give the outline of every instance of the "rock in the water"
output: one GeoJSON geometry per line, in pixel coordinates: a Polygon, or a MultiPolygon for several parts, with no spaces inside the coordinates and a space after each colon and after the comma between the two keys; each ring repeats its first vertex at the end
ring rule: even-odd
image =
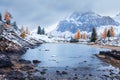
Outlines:
{"type": "Polygon", "coordinates": [[[42,62],[38,60],[33,60],[34,65],[35,64],[40,63],[42,62]]]}
{"type": "Polygon", "coordinates": [[[9,57],[4,54],[0,54],[0,68],[5,67],[11,67],[13,65],[9,57]]]}
{"type": "Polygon", "coordinates": [[[30,64],[31,62],[32,61],[21,59],[19,59],[18,62],[22,64],[30,64]]]}
{"type": "Polygon", "coordinates": [[[57,70],[56,73],[57,75],[61,75],[61,72],[57,70]]]}
{"type": "Polygon", "coordinates": [[[43,75],[47,73],[44,71],[39,72],[42,74],[40,75],[43,75]]]}
{"type": "Polygon", "coordinates": [[[62,71],[62,74],[69,74],[65,71],[62,71]]]}

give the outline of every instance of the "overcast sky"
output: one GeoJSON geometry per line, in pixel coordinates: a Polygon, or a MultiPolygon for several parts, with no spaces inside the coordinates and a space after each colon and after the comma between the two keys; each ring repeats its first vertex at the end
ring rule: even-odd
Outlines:
{"type": "Polygon", "coordinates": [[[86,11],[91,10],[102,15],[115,16],[119,11],[120,13],[120,0],[0,0],[0,11],[2,14],[5,13],[6,10],[10,12],[11,13],[13,17],[13,21],[16,21],[18,25],[27,25],[31,27],[32,28],[37,28],[38,24],[39,25],[43,27],[47,27],[51,25],[56,23],[61,20],[65,17],[66,17],[75,11],[86,11]]]}

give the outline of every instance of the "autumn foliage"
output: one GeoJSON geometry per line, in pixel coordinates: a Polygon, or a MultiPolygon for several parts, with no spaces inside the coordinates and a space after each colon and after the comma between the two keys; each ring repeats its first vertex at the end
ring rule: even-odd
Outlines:
{"type": "Polygon", "coordinates": [[[10,28],[10,21],[11,17],[10,13],[6,11],[4,16],[4,20],[6,20],[5,25],[4,23],[5,28],[10,28]]]}
{"type": "Polygon", "coordinates": [[[113,29],[112,25],[108,31],[106,27],[101,35],[101,38],[112,37],[116,36],[115,35],[114,28],[113,29]]]}
{"type": "Polygon", "coordinates": [[[78,28],[78,30],[74,36],[75,39],[80,39],[81,35],[80,34],[80,30],[78,28]]]}
{"type": "Polygon", "coordinates": [[[82,38],[84,39],[88,38],[86,36],[86,32],[85,34],[84,32],[82,38]]]}
{"type": "Polygon", "coordinates": [[[27,26],[25,31],[24,28],[24,26],[22,26],[21,31],[20,37],[25,38],[26,34],[30,35],[30,32],[27,26]]]}
{"type": "Polygon", "coordinates": [[[106,38],[107,36],[107,28],[105,28],[103,34],[103,38],[106,38]]]}
{"type": "Polygon", "coordinates": [[[22,26],[21,31],[20,37],[25,38],[26,34],[25,33],[24,26],[22,26]]]}
{"type": "Polygon", "coordinates": [[[115,35],[114,29],[111,25],[110,32],[111,37],[114,37],[115,35]]]}
{"type": "Polygon", "coordinates": [[[25,38],[26,35],[24,31],[23,33],[20,34],[20,37],[25,38]]]}
{"type": "Polygon", "coordinates": [[[11,19],[10,16],[9,12],[6,11],[4,16],[4,20],[8,21],[9,20],[11,19]]]}
{"type": "Polygon", "coordinates": [[[22,26],[21,31],[21,33],[24,33],[25,32],[24,27],[25,26],[22,26]]]}

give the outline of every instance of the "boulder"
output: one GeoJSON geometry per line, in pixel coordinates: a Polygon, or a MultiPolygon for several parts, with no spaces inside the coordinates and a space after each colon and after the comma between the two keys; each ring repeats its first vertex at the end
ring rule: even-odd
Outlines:
{"type": "Polygon", "coordinates": [[[69,74],[65,71],[62,71],[62,74],[69,74]]]}
{"type": "Polygon", "coordinates": [[[31,62],[32,61],[21,59],[19,59],[18,62],[22,64],[30,64],[31,62]]]}
{"type": "Polygon", "coordinates": [[[33,60],[34,65],[35,64],[40,63],[42,62],[38,60],[33,60]]]}
{"type": "Polygon", "coordinates": [[[10,59],[7,55],[3,54],[0,54],[0,68],[7,67],[11,67],[13,65],[10,59]]]}

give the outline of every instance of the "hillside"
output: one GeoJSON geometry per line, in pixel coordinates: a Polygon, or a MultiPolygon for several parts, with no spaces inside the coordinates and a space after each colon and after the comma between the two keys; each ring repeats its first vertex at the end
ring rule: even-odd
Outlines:
{"type": "Polygon", "coordinates": [[[25,38],[23,38],[19,35],[22,33],[20,29],[18,27],[16,23],[17,22],[12,22],[9,20],[4,20],[6,19],[2,20],[1,18],[0,23],[0,44],[1,42],[0,48],[0,52],[3,52],[1,53],[6,52],[4,53],[8,52],[7,53],[11,52],[9,53],[13,52],[11,53],[16,52],[14,53],[18,52],[23,53],[21,52],[27,49],[25,48],[30,48],[43,42],[40,40],[39,41],[31,37],[27,38],[28,34],[27,33],[25,38]]]}

